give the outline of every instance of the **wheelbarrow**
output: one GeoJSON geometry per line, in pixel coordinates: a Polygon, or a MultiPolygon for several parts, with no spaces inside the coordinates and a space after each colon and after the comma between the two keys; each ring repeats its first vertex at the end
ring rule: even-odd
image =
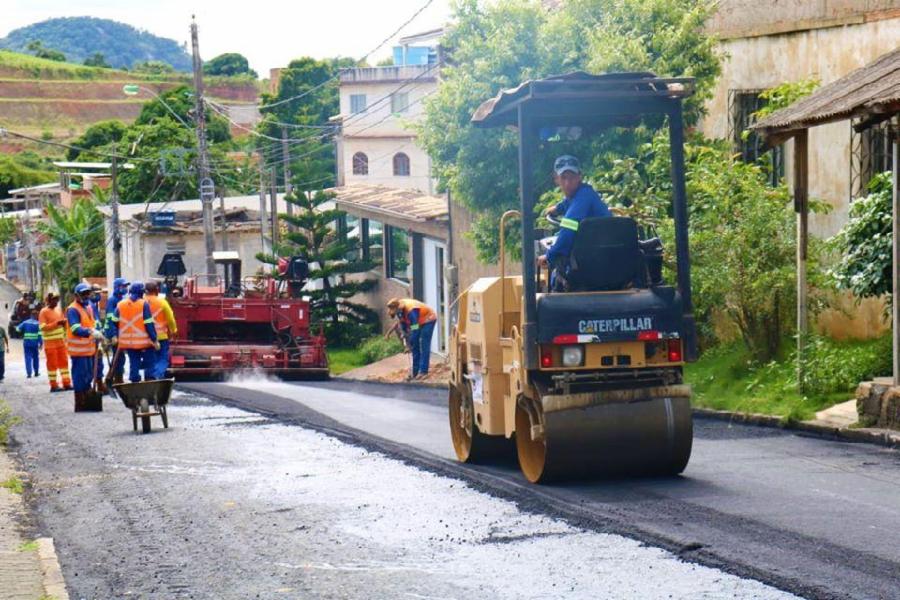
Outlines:
{"type": "Polygon", "coordinates": [[[125,406],[131,410],[134,432],[138,431],[138,420],[140,417],[142,428],[144,434],[151,432],[151,417],[157,416],[161,418],[164,428],[168,429],[167,406],[175,380],[169,379],[152,380],[140,382],[115,384],[112,388],[125,406]]]}

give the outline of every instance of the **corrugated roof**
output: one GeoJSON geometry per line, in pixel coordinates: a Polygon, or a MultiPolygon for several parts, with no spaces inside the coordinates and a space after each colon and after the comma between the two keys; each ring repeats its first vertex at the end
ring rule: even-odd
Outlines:
{"type": "Polygon", "coordinates": [[[448,217],[447,199],[441,197],[428,195],[413,189],[394,188],[378,185],[353,184],[327,190],[335,195],[335,201],[339,209],[345,210],[354,207],[412,221],[427,221],[442,220],[448,217]]]}
{"type": "MultiPolygon", "coordinates": [[[[539,99],[556,104],[590,101],[595,102],[600,99],[616,100],[620,101],[648,97],[663,98],[685,98],[694,92],[694,78],[661,78],[650,72],[636,72],[608,73],[596,75],[578,71],[537,80],[525,81],[515,88],[501,91],[498,95],[482,103],[476,110],[471,119],[476,126],[485,127],[516,124],[516,108],[522,102],[539,99]]],[[[591,115],[598,117],[604,114],[602,107],[594,105],[591,110],[591,115]]]]}
{"type": "Polygon", "coordinates": [[[751,127],[773,143],[782,141],[798,131],[831,122],[857,118],[875,122],[883,120],[900,111],[900,47],[898,49],[883,55],[870,64],[860,68],[821,88],[809,96],[769,116],[751,127]]]}

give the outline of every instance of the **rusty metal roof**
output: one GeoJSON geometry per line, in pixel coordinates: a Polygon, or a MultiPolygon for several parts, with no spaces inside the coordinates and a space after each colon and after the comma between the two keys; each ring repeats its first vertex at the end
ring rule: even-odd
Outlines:
{"type": "Polygon", "coordinates": [[[791,137],[799,131],[827,123],[857,118],[863,120],[858,129],[862,129],[889,118],[900,111],[900,48],[882,56],[873,62],[850,73],[789,106],[774,113],[750,128],[762,134],[769,144],[777,144],[791,137]]]}
{"type": "Polygon", "coordinates": [[[448,216],[447,200],[442,197],[427,195],[420,191],[412,189],[393,188],[380,185],[352,184],[334,188],[326,191],[333,193],[337,207],[343,211],[355,207],[371,212],[380,213],[404,220],[419,222],[445,220],[448,216]]]}
{"type": "Polygon", "coordinates": [[[690,96],[694,90],[694,78],[661,78],[650,72],[629,72],[594,75],[578,71],[537,80],[525,81],[515,88],[501,91],[497,96],[482,103],[476,110],[471,120],[476,126],[491,127],[517,124],[517,107],[524,102],[542,101],[549,109],[571,117],[583,113],[584,117],[597,118],[627,115],[628,111],[623,111],[623,106],[639,112],[653,112],[660,107],[662,101],[690,96]],[[646,100],[642,105],[635,104],[635,100],[646,100]]]}

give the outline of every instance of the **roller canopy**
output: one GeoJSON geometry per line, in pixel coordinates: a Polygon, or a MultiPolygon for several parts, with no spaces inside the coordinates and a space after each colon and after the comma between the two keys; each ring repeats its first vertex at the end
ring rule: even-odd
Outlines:
{"type": "Polygon", "coordinates": [[[512,89],[502,91],[495,97],[482,103],[475,112],[471,120],[478,127],[492,127],[517,125],[517,108],[526,103],[531,107],[533,116],[545,124],[594,126],[601,125],[626,125],[635,121],[639,114],[664,113],[673,99],[682,99],[694,93],[694,78],[661,78],[650,72],[614,73],[593,75],[579,71],[538,80],[529,80],[512,89]]]}

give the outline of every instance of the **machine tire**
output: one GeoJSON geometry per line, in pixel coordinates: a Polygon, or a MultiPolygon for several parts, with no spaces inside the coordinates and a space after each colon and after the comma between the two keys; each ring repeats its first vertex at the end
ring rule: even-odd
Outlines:
{"type": "Polygon", "coordinates": [[[466,381],[462,390],[451,384],[449,391],[449,417],[452,443],[459,462],[476,464],[495,461],[507,457],[510,453],[511,444],[505,437],[486,435],[479,430],[474,420],[474,409],[470,384],[466,381]]]}
{"type": "Polygon", "coordinates": [[[545,473],[547,450],[546,439],[536,441],[531,439],[531,420],[526,410],[518,405],[515,412],[516,432],[515,436],[517,455],[520,469],[527,480],[532,483],[539,483],[547,481],[545,473]]]}

